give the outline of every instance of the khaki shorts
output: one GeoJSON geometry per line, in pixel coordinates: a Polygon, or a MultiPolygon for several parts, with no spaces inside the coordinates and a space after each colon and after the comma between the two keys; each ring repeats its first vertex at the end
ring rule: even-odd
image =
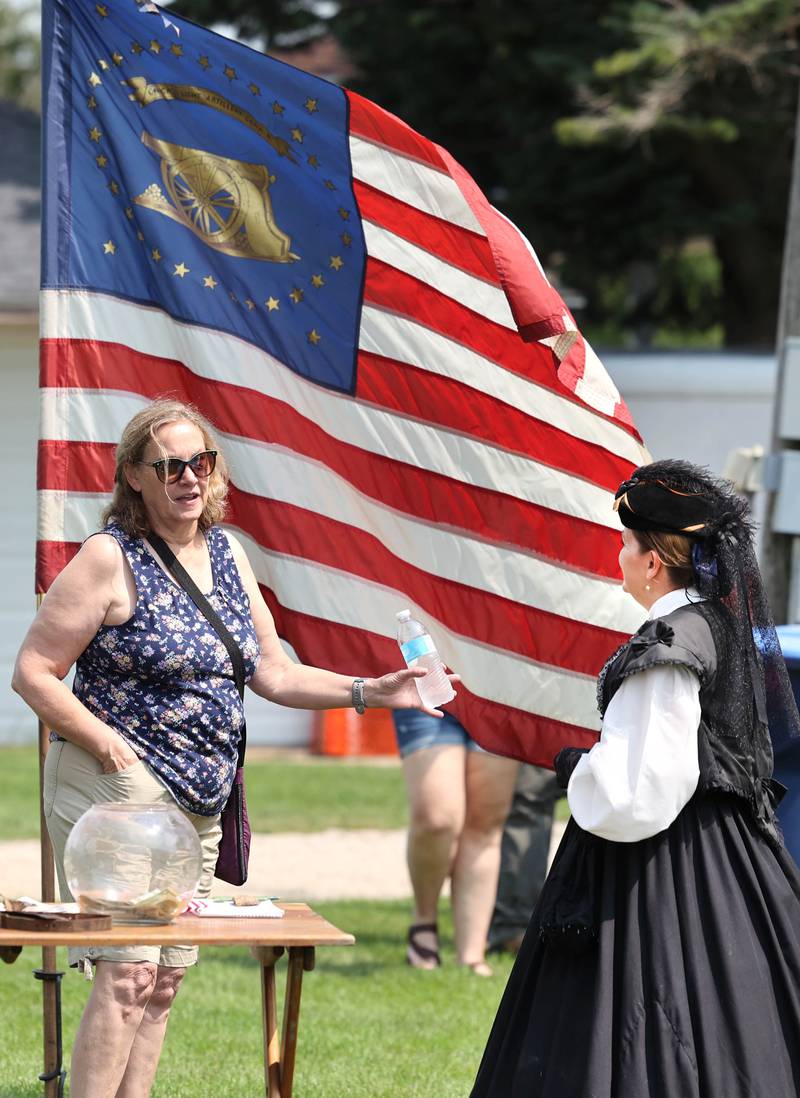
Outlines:
{"type": "MultiPolygon", "coordinates": [[[[44,766],[43,800],[44,812],[53,849],[62,903],[73,901],[64,873],[64,849],[71,829],[83,813],[94,804],[106,802],[163,803],[176,805],[173,797],[145,763],[140,761],[119,772],[104,775],[99,760],[83,749],[67,741],[57,741],[50,744],[44,766]]],[[[168,967],[187,967],[197,963],[198,947],[189,945],[177,946],[82,947],[69,949],[69,965],[84,967],[84,959],[123,962],[145,961],[168,967]]],[[[220,815],[208,817],[193,814],[180,809],[199,834],[203,859],[202,875],[194,896],[202,898],[210,895],[221,834],[220,815]]]]}

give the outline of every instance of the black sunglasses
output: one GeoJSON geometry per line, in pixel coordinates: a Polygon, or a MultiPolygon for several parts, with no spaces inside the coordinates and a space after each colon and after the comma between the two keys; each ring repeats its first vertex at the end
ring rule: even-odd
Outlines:
{"type": "Polygon", "coordinates": [[[205,450],[186,460],[172,457],[151,462],[139,461],[134,463],[150,466],[154,469],[158,478],[162,483],[169,484],[178,482],[182,477],[187,466],[191,469],[195,476],[200,479],[207,479],[213,472],[216,466],[217,450],[205,450]]]}

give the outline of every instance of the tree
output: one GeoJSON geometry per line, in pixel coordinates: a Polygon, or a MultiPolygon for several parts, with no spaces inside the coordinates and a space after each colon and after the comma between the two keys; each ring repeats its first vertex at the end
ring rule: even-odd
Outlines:
{"type": "Polygon", "coordinates": [[[631,146],[663,161],[672,176],[682,169],[689,173],[688,203],[684,213],[689,233],[694,227],[712,237],[722,270],[722,318],[728,342],[774,344],[797,85],[797,36],[800,14],[795,0],[740,0],[719,4],[640,0],[615,18],[631,36],[633,46],[597,59],[592,81],[581,89],[584,113],[558,122],[555,132],[562,143],[584,148],[602,144],[624,154],[631,146]]]}
{"type": "Polygon", "coordinates": [[[319,33],[324,26],[317,13],[321,5],[315,0],[218,0],[175,0],[170,6],[172,11],[191,18],[205,26],[223,22],[233,25],[244,38],[255,39],[262,38],[266,49],[270,49],[282,35],[299,35],[319,33]]]}
{"type": "MultiPolygon", "coordinates": [[[[597,21],[597,4],[587,0],[521,5],[511,0],[490,0],[482,4],[455,1],[436,4],[404,3],[395,0],[378,23],[369,5],[344,2],[334,25],[364,75],[357,87],[445,146],[467,167],[490,196],[530,237],[550,271],[588,300],[581,321],[586,330],[611,318],[610,329],[638,327],[641,341],[648,342],[652,325],[652,301],[662,287],[658,277],[663,246],[684,206],[685,178],[669,178],[637,149],[622,158],[615,149],[600,143],[578,149],[556,140],[556,121],[577,108],[577,91],[591,79],[596,58],[630,45],[630,38],[620,22],[597,21]]],[[[675,305],[668,296],[663,311],[675,305]]]]}
{"type": "MultiPolygon", "coordinates": [[[[723,324],[728,344],[773,345],[791,145],[796,67],[792,50],[798,20],[795,0],[693,0],[618,0],[605,6],[586,0],[519,4],[519,0],[341,0],[338,5],[272,0],[272,35],[280,39],[278,11],[297,29],[304,19],[307,33],[332,30],[349,53],[360,73],[350,84],[450,150],[467,167],[490,197],[531,237],[548,268],[587,299],[583,328],[605,325],[605,334],[634,333],[640,343],[671,331],[703,338],[723,324]]],[[[182,10],[208,9],[252,33],[262,6],[257,0],[180,0],[182,10]]]]}
{"type": "Polygon", "coordinates": [[[23,9],[0,1],[0,100],[10,100],[21,106],[37,110],[40,106],[40,43],[32,18],[34,11],[33,5],[23,9]]]}

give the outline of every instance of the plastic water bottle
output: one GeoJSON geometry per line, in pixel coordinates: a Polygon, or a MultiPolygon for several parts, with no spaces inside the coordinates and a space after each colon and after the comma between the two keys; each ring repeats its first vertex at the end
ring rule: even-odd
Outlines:
{"type": "Polygon", "coordinates": [[[428,708],[436,708],[455,698],[455,693],[447,676],[445,667],[425,626],[411,616],[411,611],[407,609],[397,613],[398,627],[397,639],[403,656],[408,667],[422,667],[428,670],[424,677],[414,680],[421,699],[428,708]]]}

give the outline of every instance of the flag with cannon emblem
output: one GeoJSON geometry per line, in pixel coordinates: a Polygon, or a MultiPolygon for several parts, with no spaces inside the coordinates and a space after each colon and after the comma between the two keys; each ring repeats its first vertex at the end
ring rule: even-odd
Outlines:
{"type": "Polygon", "coordinates": [[[278,629],[305,662],[368,675],[397,665],[393,612],[409,605],[429,624],[444,659],[464,677],[453,711],[484,746],[547,765],[562,743],[590,744],[597,731],[593,678],[611,650],[639,620],[618,588],[618,528],[610,492],[646,455],[623,402],[519,231],[497,211],[448,152],[363,98],[137,0],[44,0],[44,101],[45,137],[37,586],[43,592],[97,523],[111,488],[115,445],[129,417],[155,396],[171,395],[194,403],[221,432],[231,470],[230,525],[243,539],[278,629]]]}

